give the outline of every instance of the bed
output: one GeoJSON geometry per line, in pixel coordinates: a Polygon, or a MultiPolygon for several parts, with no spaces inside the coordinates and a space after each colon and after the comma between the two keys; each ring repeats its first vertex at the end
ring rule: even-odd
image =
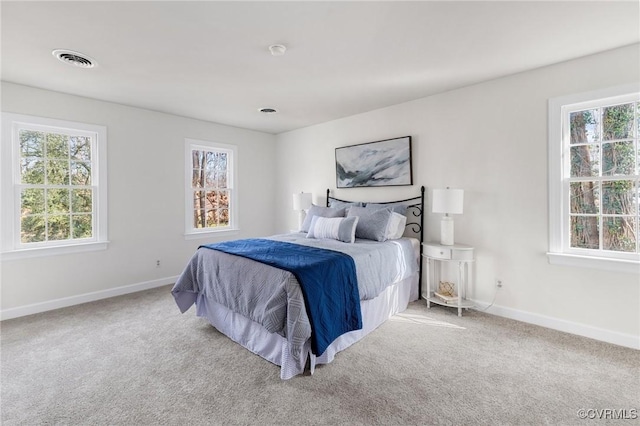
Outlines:
{"type": "Polygon", "coordinates": [[[420,187],[420,195],[413,198],[375,203],[354,202],[333,197],[328,188],[326,206],[312,206],[300,231],[266,238],[237,240],[200,246],[187,265],[171,291],[177,304],[183,314],[195,303],[197,315],[205,318],[219,331],[252,352],[281,367],[280,377],[286,380],[309,371],[313,375],[316,365],[332,363],[336,354],[360,340],[392,316],[406,309],[409,302],[420,298],[423,231],[424,187],[420,187]]]}

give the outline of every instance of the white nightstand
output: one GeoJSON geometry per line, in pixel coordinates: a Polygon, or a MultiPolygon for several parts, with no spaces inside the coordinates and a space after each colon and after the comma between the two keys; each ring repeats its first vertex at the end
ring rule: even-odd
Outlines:
{"type": "Polygon", "coordinates": [[[426,287],[423,291],[422,297],[426,300],[428,309],[433,302],[434,303],[445,306],[454,307],[458,309],[458,316],[462,316],[462,308],[467,309],[474,306],[472,302],[466,300],[466,292],[469,279],[469,270],[470,266],[474,261],[474,248],[470,246],[461,244],[455,244],[450,246],[441,244],[436,242],[425,242],[423,245],[423,255],[426,259],[426,277],[427,283],[426,287]],[[458,265],[456,289],[458,297],[451,301],[444,301],[433,294],[439,287],[441,271],[443,264],[454,262],[458,265]]]}

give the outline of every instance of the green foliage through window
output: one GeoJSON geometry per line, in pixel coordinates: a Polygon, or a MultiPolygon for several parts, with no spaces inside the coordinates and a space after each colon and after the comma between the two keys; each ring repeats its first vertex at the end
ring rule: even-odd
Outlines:
{"type": "Polygon", "coordinates": [[[20,240],[23,244],[92,238],[93,234],[93,204],[94,190],[91,186],[92,182],[92,141],[90,137],[79,135],[75,136],[61,133],[47,132],[29,129],[19,129],[20,153],[20,240]]]}
{"type": "Polygon", "coordinates": [[[589,249],[636,253],[640,250],[638,241],[640,221],[639,215],[640,181],[639,177],[640,161],[639,143],[640,123],[640,106],[638,101],[619,105],[610,105],[570,113],[570,139],[569,143],[570,169],[569,174],[571,247],[589,249]]]}

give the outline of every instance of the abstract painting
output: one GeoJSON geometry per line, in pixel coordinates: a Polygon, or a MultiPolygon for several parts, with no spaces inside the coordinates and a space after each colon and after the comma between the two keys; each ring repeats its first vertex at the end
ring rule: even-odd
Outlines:
{"type": "Polygon", "coordinates": [[[367,187],[376,186],[391,186],[412,185],[411,148],[411,135],[397,138],[336,148],[335,152],[336,162],[336,174],[337,188],[367,187]]]}

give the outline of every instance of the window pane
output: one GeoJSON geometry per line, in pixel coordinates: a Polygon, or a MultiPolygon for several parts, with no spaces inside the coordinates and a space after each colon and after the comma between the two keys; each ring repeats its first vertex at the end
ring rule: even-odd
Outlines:
{"type": "Polygon", "coordinates": [[[68,160],[47,160],[46,165],[47,185],[69,185],[69,164],[68,160]]]}
{"type": "Polygon", "coordinates": [[[70,238],[70,215],[55,215],[49,216],[47,221],[48,227],[48,240],[64,240],[70,238]]]}
{"type": "Polygon", "coordinates": [[[229,207],[230,194],[229,191],[219,191],[219,202],[218,207],[228,209],[229,207]]]}
{"type": "Polygon", "coordinates": [[[611,140],[624,139],[632,137],[634,113],[633,108],[633,104],[629,104],[617,105],[603,108],[603,140],[611,140]]]}
{"type": "Polygon", "coordinates": [[[92,189],[75,189],[71,191],[72,197],[72,212],[77,213],[88,213],[92,212],[92,189]]]}
{"type": "Polygon", "coordinates": [[[221,209],[219,212],[219,222],[220,226],[229,226],[229,210],[227,209],[221,209]]]}
{"type": "Polygon", "coordinates": [[[575,112],[570,114],[571,144],[595,142],[599,140],[599,123],[600,117],[598,108],[591,110],[587,110],[575,112]]]}
{"type": "Polygon", "coordinates": [[[204,168],[204,157],[205,153],[204,151],[196,150],[192,150],[192,162],[193,168],[204,168]]]}
{"type": "Polygon", "coordinates": [[[37,158],[30,157],[26,158],[21,158],[21,182],[27,184],[45,184],[45,179],[44,160],[37,158]]]}
{"type": "Polygon", "coordinates": [[[92,214],[86,214],[84,215],[72,215],[72,225],[73,237],[74,239],[85,238],[92,238],[92,214]]]}
{"type": "Polygon", "coordinates": [[[626,141],[624,142],[619,142],[603,144],[602,173],[609,176],[614,175],[633,175],[635,172],[635,166],[636,156],[633,141],[626,141]]]}
{"type": "Polygon", "coordinates": [[[45,232],[46,229],[45,224],[45,220],[44,216],[40,215],[26,215],[21,218],[21,243],[26,243],[41,242],[46,240],[45,232]]]}
{"type": "Polygon", "coordinates": [[[205,198],[205,191],[194,191],[194,228],[201,228],[206,227],[206,222],[205,207],[206,203],[205,198]]]}
{"type": "Polygon", "coordinates": [[[70,195],[68,189],[47,189],[46,193],[47,199],[48,214],[55,213],[69,213],[70,209],[69,208],[70,204],[69,199],[70,195]]]}
{"type": "Polygon", "coordinates": [[[217,177],[218,179],[218,188],[228,188],[228,165],[227,160],[228,162],[228,155],[225,153],[219,153],[219,161],[217,177]]]}
{"type": "MultiPolygon", "coordinates": [[[[636,104],[636,125],[637,123],[636,135],[639,139],[640,137],[640,102],[636,104]]],[[[639,150],[640,152],[640,147],[639,150]]]]}
{"type": "Polygon", "coordinates": [[[47,134],[46,143],[46,158],[69,159],[69,138],[67,135],[55,134],[47,134]]]}
{"type": "Polygon", "coordinates": [[[207,211],[207,219],[206,217],[207,223],[207,227],[214,227],[218,226],[219,217],[218,216],[218,211],[214,209],[215,210],[211,210],[207,211]]]}
{"type": "Polygon", "coordinates": [[[206,219],[205,210],[195,210],[194,213],[194,228],[202,228],[206,227],[206,219]]]}
{"type": "Polygon", "coordinates": [[[44,213],[45,202],[44,189],[27,188],[29,189],[23,189],[21,195],[21,216],[32,214],[44,213]]]}
{"type": "Polygon", "coordinates": [[[91,163],[89,162],[71,161],[71,185],[91,185],[91,163]]]}
{"type": "Polygon", "coordinates": [[[608,250],[626,252],[636,252],[636,246],[637,224],[634,217],[606,217],[603,222],[603,249],[608,250]]]}
{"type": "Polygon", "coordinates": [[[607,214],[636,215],[636,211],[634,191],[634,181],[628,180],[622,180],[618,181],[608,181],[602,182],[602,213],[607,214]]]}
{"type": "Polygon", "coordinates": [[[200,169],[193,169],[192,174],[192,188],[204,188],[204,178],[203,171],[200,169]]]}
{"type": "Polygon", "coordinates": [[[89,137],[75,136],[70,137],[70,153],[71,159],[76,160],[80,160],[91,161],[91,140],[89,137]]]}
{"type": "Polygon", "coordinates": [[[596,217],[580,216],[571,216],[571,247],[591,249],[599,249],[599,237],[598,218],[596,217]]]}
{"type": "Polygon", "coordinates": [[[571,213],[596,214],[599,212],[599,206],[600,192],[598,183],[594,182],[573,182],[570,184],[571,198],[571,213]]]}
{"type": "Polygon", "coordinates": [[[207,191],[206,196],[206,208],[207,210],[214,209],[218,207],[218,198],[219,196],[217,191],[207,191]]]}
{"type": "Polygon", "coordinates": [[[213,168],[208,168],[206,171],[206,186],[209,188],[217,188],[218,184],[217,183],[217,173],[215,169],[213,168]]]}
{"type": "Polygon", "coordinates": [[[600,149],[599,145],[580,145],[570,147],[571,163],[571,177],[592,177],[599,176],[600,153],[600,149]]]}
{"type": "Polygon", "coordinates": [[[45,133],[41,132],[26,130],[20,130],[19,135],[20,143],[20,147],[21,157],[44,157],[44,149],[45,133]]]}

